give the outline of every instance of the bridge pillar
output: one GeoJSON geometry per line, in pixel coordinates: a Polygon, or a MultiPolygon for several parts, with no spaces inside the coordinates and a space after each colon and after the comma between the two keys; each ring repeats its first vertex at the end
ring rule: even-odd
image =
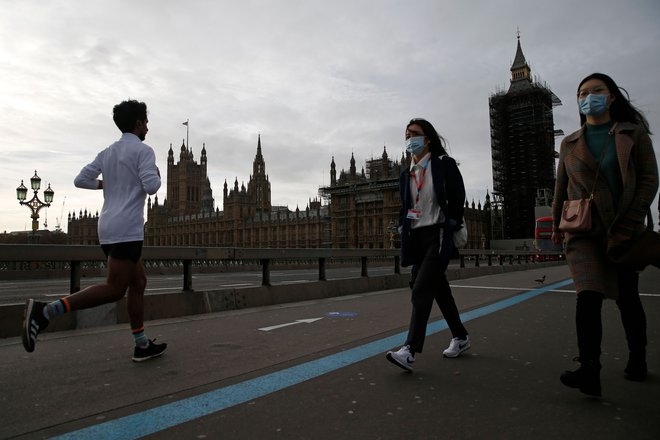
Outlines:
{"type": "Polygon", "coordinates": [[[81,261],[70,261],[70,294],[80,291],[81,267],[81,261]]]}
{"type": "Polygon", "coordinates": [[[270,278],[270,259],[261,259],[262,267],[262,285],[265,286],[269,286],[271,285],[270,278]]]}
{"type": "Polygon", "coordinates": [[[192,284],[192,260],[183,260],[183,271],[184,269],[183,278],[183,291],[193,291],[192,284]]]}
{"type": "Polygon", "coordinates": [[[326,259],[320,256],[319,261],[319,280],[322,281],[326,281],[326,259]]]}

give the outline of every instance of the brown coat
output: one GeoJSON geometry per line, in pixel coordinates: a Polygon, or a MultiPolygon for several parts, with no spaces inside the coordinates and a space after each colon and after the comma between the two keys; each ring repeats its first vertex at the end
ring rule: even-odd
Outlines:
{"type": "MultiPolygon", "coordinates": [[[[593,205],[593,227],[590,232],[566,234],[566,257],[578,292],[585,290],[598,291],[613,299],[618,297],[616,266],[607,259],[606,253],[608,248],[643,232],[647,213],[658,189],[658,168],[651,140],[643,127],[622,121],[614,126],[616,150],[623,183],[623,190],[616,212],[608,183],[601,173],[596,184],[593,205]]],[[[598,164],[585,143],[584,127],[564,138],[561,144],[553,202],[553,222],[555,226],[559,225],[564,200],[588,198],[594,184],[598,164]]]]}

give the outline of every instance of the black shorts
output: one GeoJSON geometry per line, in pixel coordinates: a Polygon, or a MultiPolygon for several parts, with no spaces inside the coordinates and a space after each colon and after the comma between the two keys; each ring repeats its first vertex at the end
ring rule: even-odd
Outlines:
{"type": "Polygon", "coordinates": [[[136,263],[140,260],[143,245],[143,241],[135,241],[131,242],[125,242],[101,245],[103,251],[106,257],[111,257],[118,260],[129,260],[136,263]]]}

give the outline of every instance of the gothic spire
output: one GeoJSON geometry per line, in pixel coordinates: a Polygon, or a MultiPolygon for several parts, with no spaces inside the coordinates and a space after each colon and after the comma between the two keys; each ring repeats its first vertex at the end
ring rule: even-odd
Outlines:
{"type": "Polygon", "coordinates": [[[529,87],[532,81],[531,74],[531,69],[526,60],[521,47],[520,40],[520,33],[518,29],[517,36],[517,49],[513,63],[510,69],[511,73],[511,84],[509,92],[529,87]]]}
{"type": "Polygon", "coordinates": [[[258,138],[257,152],[253,164],[253,176],[265,177],[265,162],[262,153],[260,135],[259,133],[258,138]]]}
{"type": "Polygon", "coordinates": [[[334,160],[334,156],[332,156],[332,159],[330,171],[330,176],[331,186],[336,184],[336,165],[334,160]]]}
{"type": "Polygon", "coordinates": [[[511,71],[525,67],[529,68],[522,50],[520,42],[520,33],[518,30],[517,35],[517,48],[515,56],[513,63],[511,67],[511,71]]]}

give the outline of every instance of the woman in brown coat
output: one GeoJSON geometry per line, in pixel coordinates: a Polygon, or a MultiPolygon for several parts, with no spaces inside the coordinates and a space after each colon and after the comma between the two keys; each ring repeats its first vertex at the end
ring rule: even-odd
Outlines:
{"type": "Polygon", "coordinates": [[[577,370],[564,372],[560,378],[563,384],[591,395],[601,396],[600,362],[602,331],[601,310],[603,298],[615,299],[619,309],[629,349],[629,358],[625,371],[626,379],[642,381],[647,377],[646,352],[646,320],[638,290],[639,274],[634,268],[615,264],[607,257],[617,254],[629,240],[642,233],[645,228],[644,221],[658,189],[658,170],[647,121],[609,76],[594,72],[579,83],[577,94],[582,128],[564,139],[561,145],[553,203],[553,243],[558,244],[566,239],[566,256],[577,292],[576,323],[580,366],[577,370]],[[592,229],[587,232],[565,234],[558,230],[564,201],[589,197],[594,189],[592,208],[592,229]]]}

